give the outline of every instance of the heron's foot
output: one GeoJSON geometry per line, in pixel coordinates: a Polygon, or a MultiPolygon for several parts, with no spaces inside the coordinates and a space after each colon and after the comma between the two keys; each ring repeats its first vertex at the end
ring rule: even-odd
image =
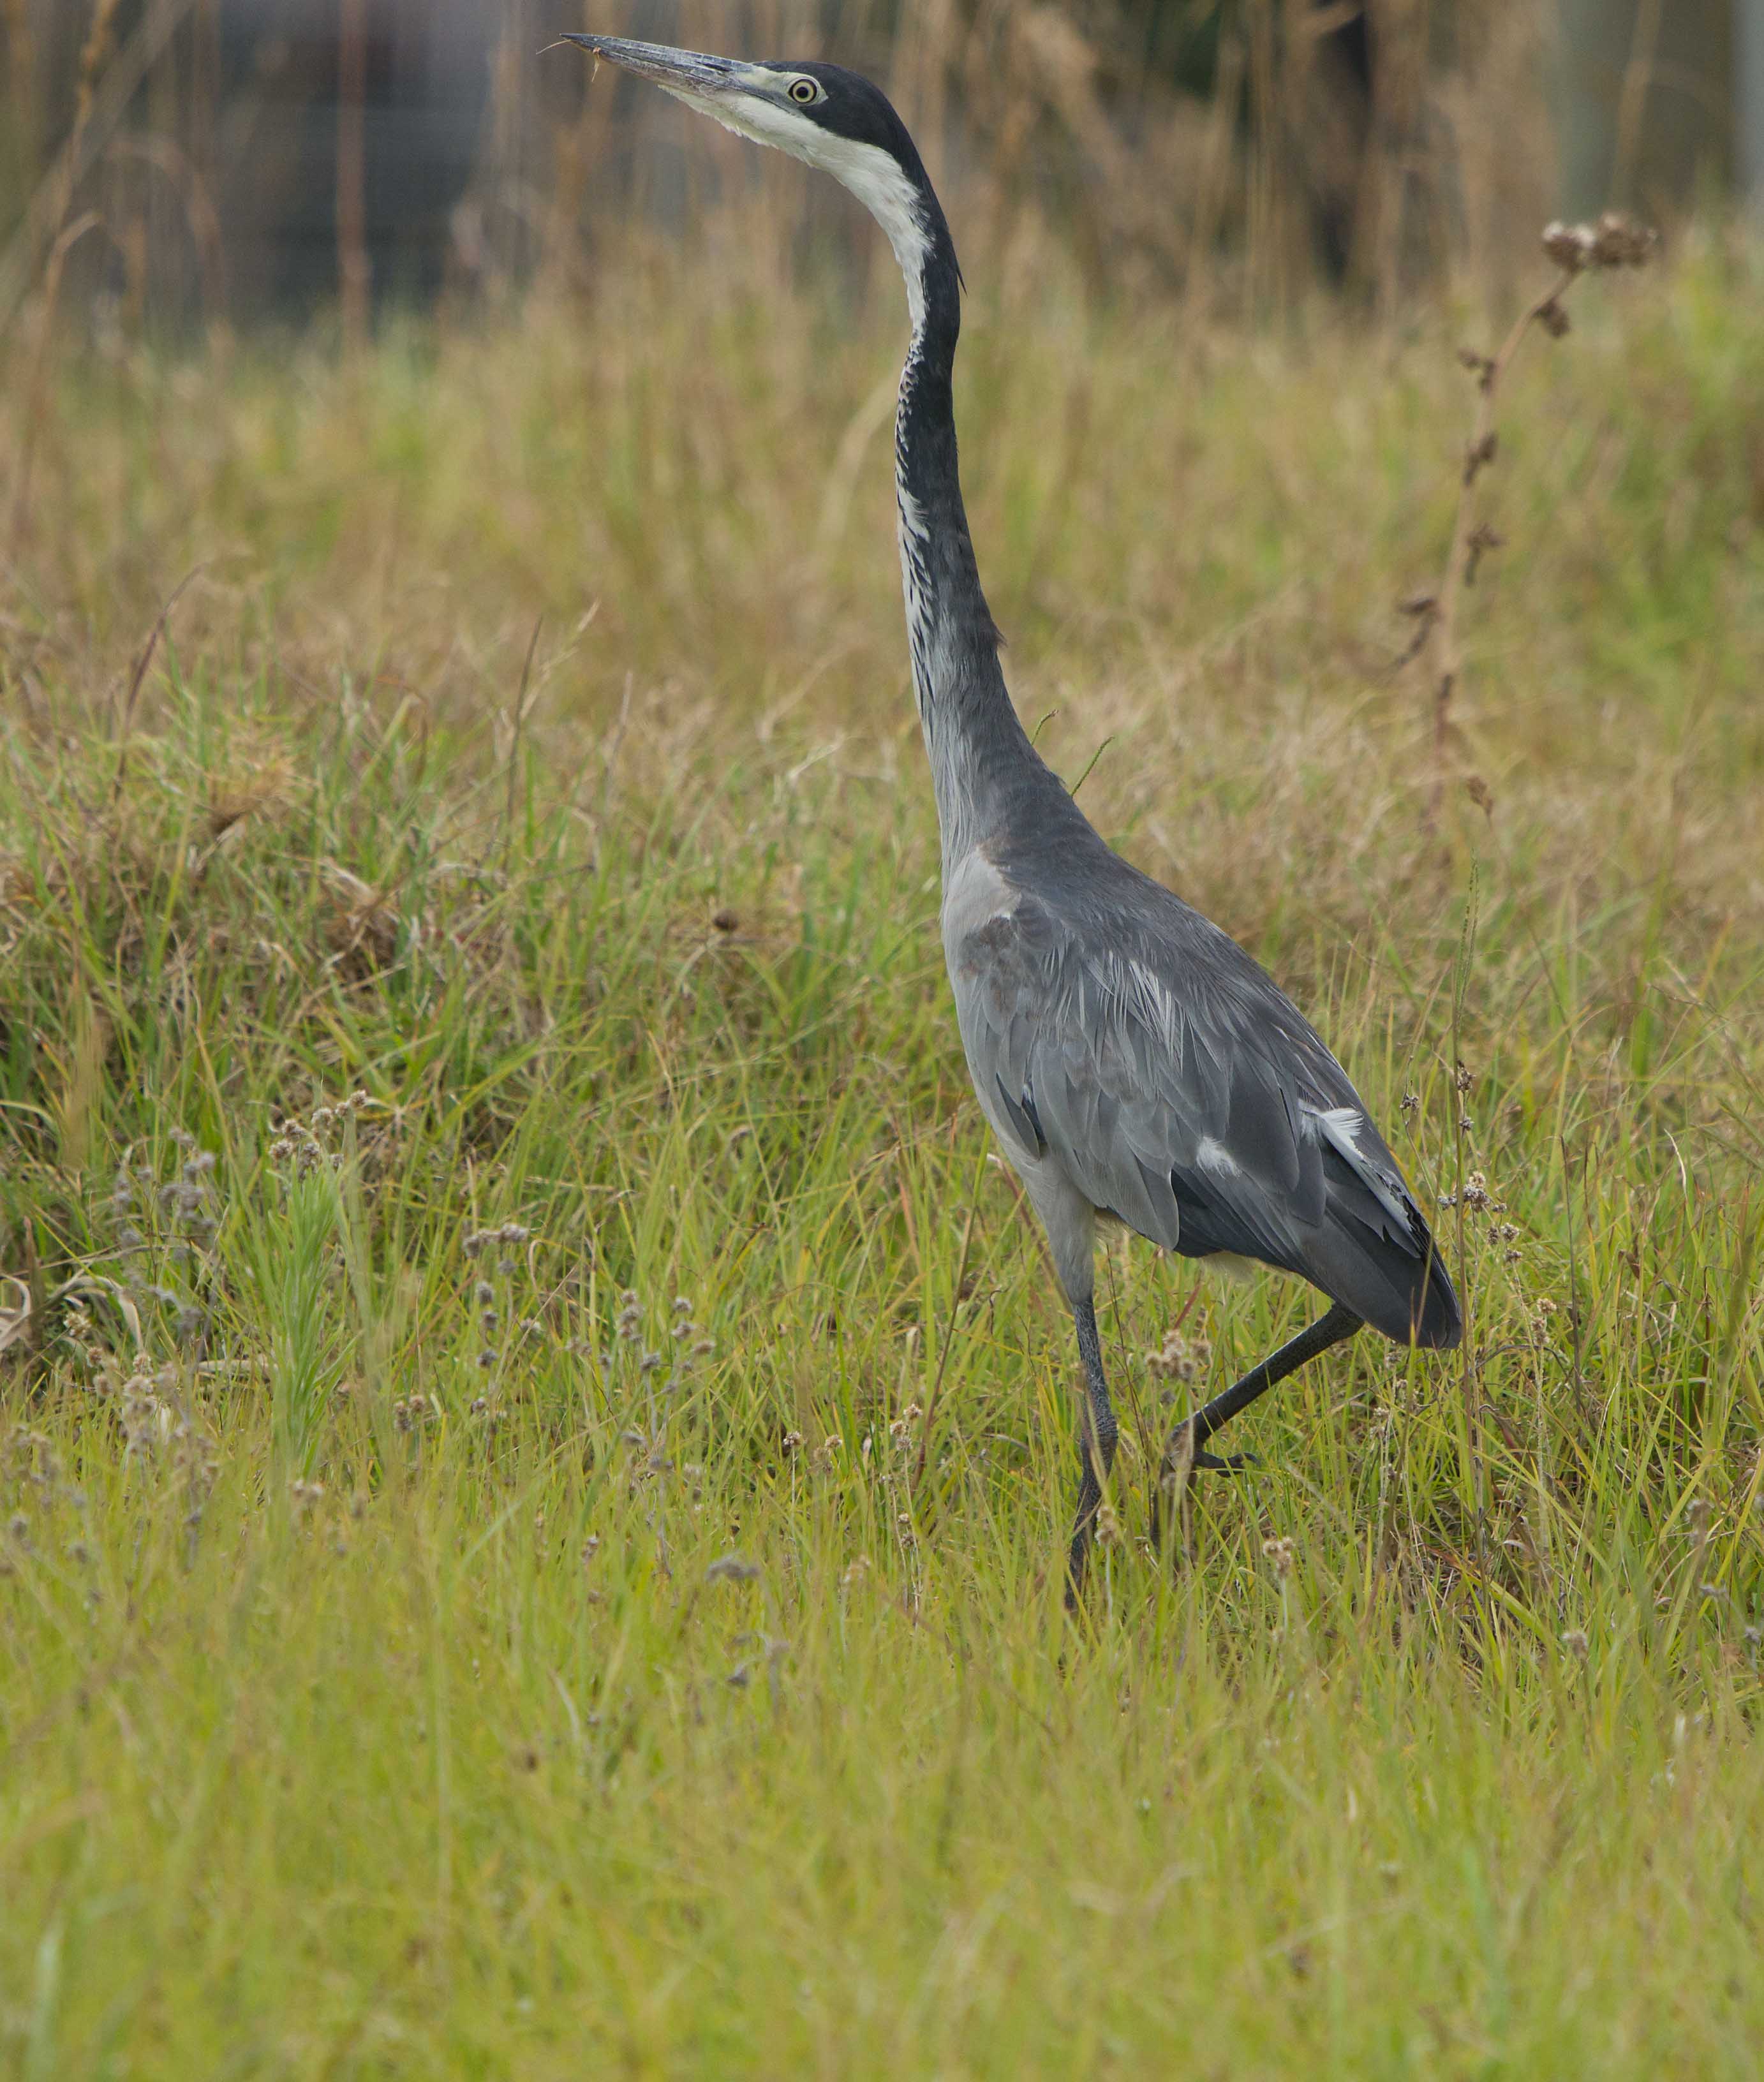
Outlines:
{"type": "Polygon", "coordinates": [[[1164,1449],[1160,1465],[1159,1482],[1162,1488],[1178,1485],[1188,1473],[1196,1470],[1234,1473],[1260,1465],[1259,1456],[1247,1451],[1221,1456],[1205,1449],[1194,1440],[1195,1417],[1192,1415],[1175,1427],[1164,1449]]]}
{"type": "Polygon", "coordinates": [[[1222,1456],[1201,1449],[1196,1449],[1190,1464],[1191,1469],[1233,1473],[1260,1465],[1259,1456],[1247,1451],[1222,1456]]]}
{"type": "Polygon", "coordinates": [[[1167,1494],[1174,1511],[1175,1501],[1192,1473],[1201,1470],[1232,1474],[1260,1465],[1258,1455],[1247,1451],[1222,1456],[1188,1444],[1192,1436],[1188,1419],[1174,1432],[1164,1454],[1158,1480],[1152,1494],[1149,1532],[1154,1553],[1163,1553],[1163,1503],[1167,1494]]]}

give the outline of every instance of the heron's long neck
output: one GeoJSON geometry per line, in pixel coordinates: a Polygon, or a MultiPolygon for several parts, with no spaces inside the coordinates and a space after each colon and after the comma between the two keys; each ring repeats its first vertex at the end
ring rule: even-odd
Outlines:
{"type": "Polygon", "coordinates": [[[901,383],[896,428],[896,469],[903,584],[914,683],[932,771],[946,867],[998,829],[1047,772],[1027,740],[1006,691],[998,656],[1000,639],[981,589],[960,485],[952,398],[952,369],[960,323],[960,280],[948,231],[934,204],[922,251],[901,254],[914,327],[901,383]]]}

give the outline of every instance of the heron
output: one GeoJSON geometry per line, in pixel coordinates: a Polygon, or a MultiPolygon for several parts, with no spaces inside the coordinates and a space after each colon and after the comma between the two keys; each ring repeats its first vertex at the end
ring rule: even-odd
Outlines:
{"type": "Polygon", "coordinates": [[[1196,1469],[1234,1471],[1251,1457],[1208,1450],[1220,1427],[1308,1361],[1368,1325],[1402,1346],[1449,1350],[1462,1335],[1460,1304],[1420,1207],[1356,1089],[1322,1039],[1261,966],[1226,933],[1110,848],[1035,748],[1013,706],[1000,665],[1001,638],[982,591],[960,483],[952,385],[964,285],[946,216],[905,124],[874,83],[825,61],[746,61],[609,36],[577,33],[566,39],[749,139],[793,155],[842,183],[881,225],[904,276],[910,329],[894,423],[897,533],[911,675],[940,829],[942,937],[961,1041],[981,1109],[1045,1230],[1053,1267],[1072,1314],[1085,1391],[1079,1421],[1079,1496],[1065,1574],[1067,1604],[1077,1604],[1118,1439],[1094,1304],[1098,1223],[1119,1223],[1168,1251],[1240,1271],[1247,1260],[1306,1280],[1330,1302],[1319,1318],[1172,1429],[1153,1489],[1152,1536],[1158,1540],[1158,1494],[1196,1469]]]}

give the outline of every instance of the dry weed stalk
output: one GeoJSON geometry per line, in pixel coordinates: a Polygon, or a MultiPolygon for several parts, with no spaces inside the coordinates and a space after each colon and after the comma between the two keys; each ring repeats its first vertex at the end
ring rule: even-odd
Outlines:
{"type": "Polygon", "coordinates": [[[339,37],[340,75],[337,123],[335,224],[342,328],[346,348],[357,355],[366,343],[369,323],[370,267],[367,243],[365,207],[367,22],[365,0],[342,0],[339,37]]]}
{"type": "MultiPolygon", "coordinates": [[[[1567,334],[1570,322],[1562,300],[1581,273],[1643,265],[1654,251],[1658,234],[1619,213],[1607,212],[1594,224],[1550,223],[1542,234],[1542,250],[1559,271],[1555,282],[1521,313],[1495,355],[1462,348],[1459,359],[1476,379],[1478,402],[1471,436],[1465,449],[1451,534],[1438,588],[1403,601],[1402,611],[1417,618],[1417,630],[1401,662],[1424,655],[1433,691],[1433,773],[1425,817],[1429,829],[1436,824],[1443,800],[1451,706],[1463,669],[1457,623],[1463,591],[1474,584],[1482,557],[1504,546],[1504,539],[1486,518],[1476,518],[1473,494],[1478,478],[1498,452],[1496,408],[1500,385],[1524,338],[1535,324],[1554,340],[1567,334]]],[[[1487,788],[1477,781],[1471,792],[1481,807],[1488,807],[1487,788]]]]}
{"type": "Polygon", "coordinates": [[[0,0],[0,23],[5,28],[13,112],[22,162],[27,167],[32,162],[37,123],[34,91],[36,63],[29,0],[0,0]]]}
{"type": "Polygon", "coordinates": [[[114,22],[120,0],[94,0],[92,18],[80,55],[74,118],[65,159],[65,175],[53,204],[54,234],[46,264],[41,306],[25,390],[27,406],[9,530],[10,539],[16,544],[27,521],[37,429],[45,416],[45,386],[60,287],[68,251],[99,220],[91,213],[70,221],[78,168],[80,149],[91,116],[97,82],[110,53],[114,22]]]}

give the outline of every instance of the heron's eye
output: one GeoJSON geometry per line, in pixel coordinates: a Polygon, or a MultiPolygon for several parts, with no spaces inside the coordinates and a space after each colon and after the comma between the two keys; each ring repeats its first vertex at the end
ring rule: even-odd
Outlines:
{"type": "Polygon", "coordinates": [[[815,80],[805,77],[799,77],[791,82],[787,90],[788,96],[792,101],[803,105],[810,104],[822,98],[824,91],[815,80]]]}

